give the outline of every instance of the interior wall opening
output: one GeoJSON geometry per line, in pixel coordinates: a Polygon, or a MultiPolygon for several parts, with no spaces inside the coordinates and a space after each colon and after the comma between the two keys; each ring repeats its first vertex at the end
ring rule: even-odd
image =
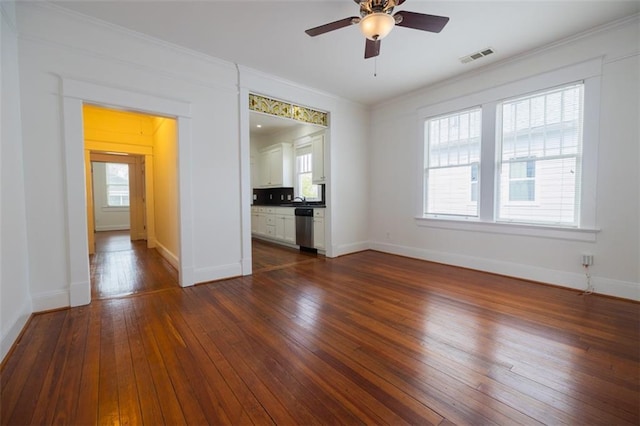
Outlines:
{"type": "Polygon", "coordinates": [[[177,124],[175,119],[84,104],[83,119],[86,183],[88,252],[90,256],[91,290],[93,298],[104,298],[148,291],[178,285],[178,272],[180,267],[179,226],[178,213],[177,124]]]}

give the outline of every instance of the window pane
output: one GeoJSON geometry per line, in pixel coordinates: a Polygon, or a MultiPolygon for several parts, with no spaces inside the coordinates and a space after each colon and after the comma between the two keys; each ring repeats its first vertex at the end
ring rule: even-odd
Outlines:
{"type": "Polygon", "coordinates": [[[127,163],[106,163],[105,167],[107,187],[107,200],[108,206],[117,207],[124,207],[129,206],[129,168],[127,163]]]}
{"type": "Polygon", "coordinates": [[[295,188],[297,196],[302,197],[309,201],[320,201],[320,190],[319,185],[313,184],[312,171],[312,154],[310,151],[310,146],[297,147],[296,158],[296,188],[295,188]]]}
{"type": "Polygon", "coordinates": [[[481,113],[480,109],[474,109],[428,120],[425,124],[425,213],[454,215],[477,216],[478,212],[477,201],[477,194],[478,164],[480,157],[481,113]]]}
{"type": "Polygon", "coordinates": [[[502,110],[501,158],[502,162],[499,178],[499,193],[498,220],[518,221],[528,223],[545,223],[577,226],[579,213],[578,204],[581,147],[582,143],[582,108],[583,84],[577,84],[551,90],[503,103],[502,110]]]}

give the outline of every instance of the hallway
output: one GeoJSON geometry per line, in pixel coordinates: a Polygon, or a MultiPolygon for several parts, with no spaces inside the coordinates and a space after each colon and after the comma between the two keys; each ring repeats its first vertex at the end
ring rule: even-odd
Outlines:
{"type": "Polygon", "coordinates": [[[92,300],[112,298],[178,287],[178,273],[167,261],[163,259],[155,249],[147,249],[145,240],[135,241],[130,241],[129,230],[117,231],[96,232],[96,253],[90,256],[90,269],[92,293],[92,300]]]}

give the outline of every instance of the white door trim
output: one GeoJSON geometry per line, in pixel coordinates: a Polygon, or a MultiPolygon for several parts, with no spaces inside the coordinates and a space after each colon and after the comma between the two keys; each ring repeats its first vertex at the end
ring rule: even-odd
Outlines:
{"type": "Polygon", "coordinates": [[[62,97],[66,179],[66,193],[68,248],[68,262],[70,306],[78,306],[87,304],[91,302],[86,205],[86,184],[84,150],[83,118],[82,107],[84,103],[94,104],[119,109],[133,110],[145,113],[176,118],[178,129],[178,167],[180,254],[179,282],[182,287],[193,285],[193,231],[191,223],[192,216],[190,163],[191,155],[191,107],[190,103],[153,96],[128,90],[113,88],[71,79],[62,78],[62,97]]]}

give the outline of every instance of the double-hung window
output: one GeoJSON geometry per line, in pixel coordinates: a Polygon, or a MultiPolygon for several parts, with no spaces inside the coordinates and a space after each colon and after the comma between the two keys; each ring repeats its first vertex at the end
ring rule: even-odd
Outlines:
{"type": "Polygon", "coordinates": [[[499,159],[501,170],[499,174],[499,198],[497,220],[556,225],[578,225],[583,117],[583,84],[574,84],[502,102],[498,112],[499,159]]]}
{"type": "Polygon", "coordinates": [[[308,144],[296,148],[296,175],[295,190],[298,197],[303,197],[308,201],[319,201],[321,197],[318,185],[313,184],[312,169],[312,146],[308,144]]]}
{"type": "Polygon", "coordinates": [[[478,216],[478,168],[480,159],[481,119],[481,108],[476,108],[427,120],[425,127],[425,137],[426,141],[424,178],[426,191],[424,209],[426,215],[436,215],[478,216]]]}
{"type": "MultiPolygon", "coordinates": [[[[581,81],[530,92],[526,94],[497,100],[488,92],[478,108],[462,109],[444,114],[425,115],[424,127],[423,212],[421,219],[466,219],[476,223],[539,225],[555,228],[579,228],[591,233],[593,205],[589,204],[586,216],[582,212],[582,185],[584,181],[593,183],[593,174],[583,175],[583,141],[585,122],[585,83],[581,81]],[[581,228],[581,216],[590,219],[587,228],[581,228]]],[[[600,83],[592,79],[592,89],[596,94],[600,83]]],[[[589,148],[589,159],[593,158],[593,148],[589,148]]]]}
{"type": "Polygon", "coordinates": [[[105,163],[106,182],[107,202],[107,207],[128,207],[130,203],[129,190],[129,165],[126,163],[105,163]]]}

